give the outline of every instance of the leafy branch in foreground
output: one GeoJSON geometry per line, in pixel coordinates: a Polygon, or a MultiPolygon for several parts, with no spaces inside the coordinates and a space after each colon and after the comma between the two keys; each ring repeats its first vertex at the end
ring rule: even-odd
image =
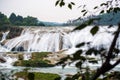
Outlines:
{"type": "Polygon", "coordinates": [[[97,69],[97,71],[95,75],[93,76],[92,80],[96,80],[101,74],[103,74],[108,71],[112,69],[117,65],[120,63],[120,59],[116,60],[117,61],[113,64],[110,64],[110,62],[114,54],[113,55],[113,51],[116,45],[117,40],[119,36],[120,30],[120,25],[119,23],[118,28],[115,35],[112,43],[110,47],[105,61],[99,69],[97,69]],[[108,68],[108,66],[109,66],[109,67],[108,68]]]}
{"type": "MultiPolygon", "coordinates": [[[[79,79],[80,78],[80,80],[95,80],[98,79],[99,76],[105,74],[105,73],[110,71],[111,70],[116,66],[119,64],[120,64],[120,58],[118,56],[119,53],[120,55],[120,51],[118,47],[115,46],[117,46],[116,42],[117,44],[117,39],[119,38],[120,28],[120,20],[118,24],[118,28],[117,30],[114,34],[114,37],[112,41],[109,49],[107,49],[103,47],[102,47],[99,49],[98,49],[94,47],[90,46],[91,42],[83,42],[75,46],[78,48],[82,47],[87,46],[88,50],[85,50],[81,49],[77,51],[73,54],[71,55],[67,55],[69,56],[65,57],[58,62],[57,65],[63,65],[63,67],[64,67],[69,64],[69,65],[73,63],[75,64],[75,65],[80,71],[71,78],[65,80],[75,80],[75,79],[79,80],[79,79]],[[97,64],[99,61],[103,62],[102,63],[100,67],[99,65],[99,68],[95,70],[91,71],[90,72],[89,66],[85,66],[85,64],[90,64],[88,63],[97,64]],[[91,57],[93,56],[90,56],[94,54],[96,56],[100,56],[101,58],[100,60],[96,59],[98,57],[91,57]],[[112,61],[114,60],[114,63],[111,63],[111,61],[112,61]],[[115,59],[116,57],[119,59],[115,59]],[[85,69],[86,67],[86,71],[85,69]],[[80,77],[82,77],[81,79],[80,77]]],[[[116,12],[117,13],[120,12],[120,3],[119,5],[120,1],[118,0],[110,0],[108,1],[104,2],[106,3],[101,3],[101,4],[94,7],[94,10],[99,10],[99,14],[112,13],[114,16],[116,12]]],[[[99,20],[101,19],[97,18],[99,19],[90,18],[89,20],[85,21],[73,30],[73,31],[77,30],[81,30],[89,26],[90,25],[95,25],[91,28],[90,32],[93,36],[96,35],[96,34],[99,30],[99,25],[94,24],[94,21],[99,20]]],[[[86,7],[86,5],[83,5],[83,8],[81,12],[81,14],[82,12],[84,17],[89,11],[86,9],[84,7],[86,7]]],[[[58,0],[57,5],[59,4],[60,1],[64,1],[63,2],[65,1],[63,0],[58,0]]],[[[114,26],[108,25],[107,24],[108,28],[113,27],[114,26]]],[[[71,5],[70,4],[68,8],[72,9],[71,5]]]]}
{"type": "MultiPolygon", "coordinates": [[[[55,6],[59,5],[61,7],[65,6],[66,4],[64,0],[57,0],[55,4],[55,6]]],[[[71,3],[67,3],[68,8],[71,9],[72,9],[72,6],[76,4],[73,2],[69,2],[71,3]]]]}

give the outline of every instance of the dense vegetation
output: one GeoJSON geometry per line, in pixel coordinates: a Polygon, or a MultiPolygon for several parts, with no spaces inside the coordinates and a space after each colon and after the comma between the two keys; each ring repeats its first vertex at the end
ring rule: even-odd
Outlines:
{"type": "Polygon", "coordinates": [[[26,80],[60,80],[60,76],[57,74],[46,73],[32,72],[28,72],[22,71],[24,72],[19,72],[15,74],[17,77],[18,78],[22,78],[26,80]]]}
{"type": "Polygon", "coordinates": [[[7,16],[0,12],[0,26],[5,25],[9,25],[7,24],[11,25],[10,24],[14,26],[43,26],[45,25],[41,22],[39,22],[39,20],[35,17],[30,16],[24,17],[23,17],[19,15],[15,16],[17,15],[14,13],[11,14],[9,18],[7,18],[7,16]]]}
{"type": "Polygon", "coordinates": [[[46,26],[36,18],[31,16],[23,17],[19,15],[17,17],[15,13],[12,13],[8,19],[7,16],[0,12],[0,39],[1,41],[2,33],[3,32],[8,31],[9,29],[10,32],[7,37],[7,39],[10,39],[20,35],[22,30],[24,29],[21,27],[17,27],[20,26],[46,26]]]}
{"type": "Polygon", "coordinates": [[[106,13],[98,15],[94,15],[94,14],[90,16],[85,17],[81,18],[83,17],[80,17],[74,20],[72,20],[66,21],[68,22],[64,25],[74,25],[78,26],[84,22],[92,18],[95,19],[99,19],[97,20],[96,20],[91,24],[96,25],[103,25],[101,26],[106,25],[117,25],[118,23],[119,21],[120,23],[120,11],[116,12],[118,13],[114,12],[106,13]]]}
{"type": "Polygon", "coordinates": [[[53,67],[54,65],[50,63],[50,61],[43,59],[46,57],[47,57],[48,54],[52,54],[49,52],[34,52],[34,54],[33,52],[30,60],[23,60],[23,55],[19,55],[19,60],[14,63],[14,66],[19,66],[32,67],[53,67]]]}
{"type": "Polygon", "coordinates": [[[9,18],[9,20],[12,25],[23,26],[43,26],[45,25],[41,22],[38,22],[40,21],[36,18],[31,16],[24,17],[23,19],[23,17],[19,15],[17,16],[13,13],[12,13],[9,18]]]}

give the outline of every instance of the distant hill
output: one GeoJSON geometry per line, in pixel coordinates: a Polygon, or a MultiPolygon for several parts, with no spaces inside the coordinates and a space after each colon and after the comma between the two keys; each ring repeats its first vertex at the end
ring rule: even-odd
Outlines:
{"type": "Polygon", "coordinates": [[[63,23],[52,22],[40,21],[39,22],[44,24],[46,26],[63,26],[63,23]]]}
{"type": "Polygon", "coordinates": [[[94,19],[95,18],[99,18],[99,20],[94,21],[93,25],[94,24],[101,25],[118,25],[116,24],[120,23],[120,11],[117,12],[115,13],[116,12],[106,13],[99,15],[96,16],[94,15],[83,18],[78,18],[74,20],[72,20],[67,22],[66,25],[76,25],[76,26],[81,24],[86,21],[92,18],[94,19]]]}

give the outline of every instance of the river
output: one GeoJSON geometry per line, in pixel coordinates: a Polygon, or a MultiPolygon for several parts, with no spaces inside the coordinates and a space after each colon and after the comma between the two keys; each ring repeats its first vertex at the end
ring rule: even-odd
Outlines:
{"type": "MultiPolygon", "coordinates": [[[[0,42],[0,54],[8,52],[22,52],[26,53],[37,52],[57,52],[65,50],[64,54],[73,54],[76,50],[80,49],[87,50],[88,48],[88,46],[86,44],[85,46],[80,48],[76,48],[76,45],[83,42],[90,42],[90,46],[93,47],[100,49],[99,48],[103,47],[108,50],[108,49],[113,38],[113,34],[116,29],[116,27],[109,28],[106,26],[102,27],[101,25],[100,28],[96,35],[94,37],[91,33],[90,35],[90,31],[92,27],[90,26],[82,30],[78,30],[74,31],[72,30],[76,27],[72,26],[70,27],[44,27],[26,28],[22,31],[21,35],[17,37],[12,39],[6,40],[6,37],[9,32],[5,32],[3,33],[3,37],[1,41],[0,42]],[[5,42],[3,45],[2,43],[5,41],[5,42]]],[[[67,68],[63,69],[61,67],[43,68],[32,68],[31,71],[48,72],[59,73],[57,74],[63,75],[71,73],[71,74],[75,74],[77,71],[77,69],[76,68],[72,66],[73,67],[68,66],[67,68]]],[[[18,67],[14,67],[13,68],[12,63],[18,59],[14,58],[10,58],[9,56],[2,56],[8,61],[5,63],[0,63],[0,68],[1,70],[8,69],[18,69],[18,67]]],[[[89,64],[89,66],[91,66],[94,70],[94,68],[98,68],[103,63],[100,63],[96,65],[89,64]]],[[[117,45],[120,50],[120,37],[117,42],[117,45]]],[[[120,71],[120,65],[119,65],[113,70],[120,71]]],[[[98,56],[97,58],[99,58],[98,56]]]]}

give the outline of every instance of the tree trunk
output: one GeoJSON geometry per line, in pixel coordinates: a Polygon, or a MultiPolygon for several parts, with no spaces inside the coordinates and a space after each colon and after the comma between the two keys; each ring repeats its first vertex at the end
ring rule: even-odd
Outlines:
{"type": "Polygon", "coordinates": [[[119,23],[118,28],[114,37],[112,43],[110,47],[105,61],[102,65],[97,71],[94,76],[93,76],[91,80],[96,80],[100,75],[105,73],[106,72],[110,70],[120,63],[120,60],[116,61],[117,62],[112,65],[111,66],[110,61],[113,55],[113,51],[115,47],[117,40],[117,39],[119,36],[120,29],[120,25],[119,23]]]}

